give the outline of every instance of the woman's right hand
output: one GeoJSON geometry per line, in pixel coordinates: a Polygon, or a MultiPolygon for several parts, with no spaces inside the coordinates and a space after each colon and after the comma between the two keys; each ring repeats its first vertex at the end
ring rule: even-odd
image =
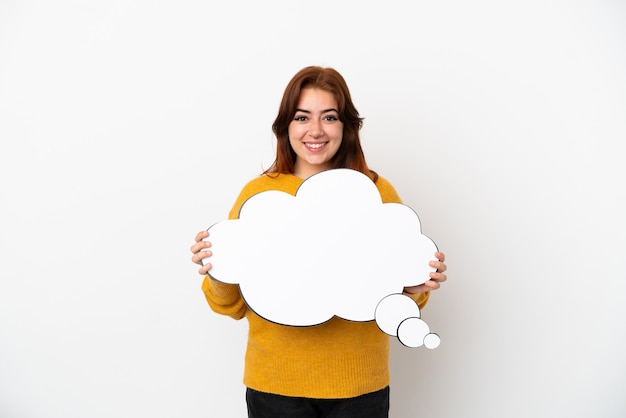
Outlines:
{"type": "Polygon", "coordinates": [[[190,249],[193,254],[191,258],[192,262],[196,264],[201,265],[201,267],[198,271],[201,275],[205,276],[212,267],[211,263],[205,261],[203,266],[202,260],[212,255],[212,252],[207,249],[211,247],[211,242],[205,240],[209,235],[208,231],[205,230],[198,233],[195,238],[195,242],[190,249]]]}

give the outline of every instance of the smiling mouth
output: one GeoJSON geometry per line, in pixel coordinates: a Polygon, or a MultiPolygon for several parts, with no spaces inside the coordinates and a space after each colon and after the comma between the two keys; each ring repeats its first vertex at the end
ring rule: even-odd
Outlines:
{"type": "Polygon", "coordinates": [[[317,151],[322,149],[326,146],[328,142],[312,143],[305,142],[304,144],[306,148],[312,151],[317,151]]]}

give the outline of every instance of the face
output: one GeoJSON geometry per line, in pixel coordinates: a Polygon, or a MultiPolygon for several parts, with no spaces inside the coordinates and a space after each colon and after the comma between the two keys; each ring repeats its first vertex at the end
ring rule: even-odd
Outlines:
{"type": "Polygon", "coordinates": [[[288,131],[290,144],[296,155],[294,174],[305,179],[312,175],[330,168],[330,162],[341,145],[343,134],[343,124],[339,119],[337,100],[332,93],[316,88],[304,88],[301,93],[294,118],[289,125],[288,131]]]}

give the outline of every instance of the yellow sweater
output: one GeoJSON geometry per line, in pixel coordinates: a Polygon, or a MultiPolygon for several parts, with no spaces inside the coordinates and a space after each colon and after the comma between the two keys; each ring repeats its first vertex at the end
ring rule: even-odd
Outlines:
{"type": "MultiPolygon", "coordinates": [[[[316,398],[348,398],[382,389],[389,384],[389,336],[382,332],[374,321],[362,322],[349,321],[336,317],[322,324],[309,327],[295,327],[281,325],[267,321],[248,309],[239,291],[238,285],[220,283],[207,275],[203,282],[202,289],[211,308],[216,312],[238,320],[244,317],[250,322],[243,383],[248,387],[259,391],[289,396],[316,398]]],[[[274,177],[263,175],[250,181],[242,190],[229,215],[229,219],[237,219],[241,207],[246,200],[255,194],[269,190],[278,190],[294,195],[304,180],[289,174],[280,174],[274,177]]],[[[378,178],[376,185],[384,203],[401,203],[400,198],[391,184],[383,178],[378,178]]],[[[410,295],[423,309],[429,297],[429,293],[410,295]]]]}

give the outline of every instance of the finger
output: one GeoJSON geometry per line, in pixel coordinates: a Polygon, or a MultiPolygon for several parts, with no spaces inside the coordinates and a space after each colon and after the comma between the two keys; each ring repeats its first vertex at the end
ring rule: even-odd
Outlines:
{"type": "Polygon", "coordinates": [[[206,251],[199,251],[194,254],[191,258],[193,263],[199,264],[203,264],[202,260],[203,260],[211,256],[212,256],[212,252],[210,250],[206,251]]]}
{"type": "Polygon", "coordinates": [[[426,281],[423,285],[427,287],[430,290],[436,290],[440,288],[440,284],[438,281],[434,280],[431,279],[431,280],[426,281]]]}
{"type": "Polygon", "coordinates": [[[190,247],[190,251],[195,254],[196,253],[197,253],[203,249],[211,247],[212,245],[210,241],[200,241],[195,243],[190,247]]]}
{"type": "Polygon", "coordinates": [[[437,272],[442,272],[446,271],[447,267],[445,263],[438,261],[433,260],[429,262],[429,266],[436,268],[437,272]]]}
{"type": "Polygon", "coordinates": [[[208,274],[208,272],[211,268],[212,267],[211,263],[207,263],[201,267],[198,271],[199,274],[203,275],[203,276],[208,274]]]}
{"type": "Polygon", "coordinates": [[[445,261],[445,254],[442,252],[435,252],[435,254],[434,254],[438,261],[443,262],[445,261]]]}
{"type": "Polygon", "coordinates": [[[195,240],[196,242],[200,242],[201,241],[209,236],[209,234],[208,230],[205,230],[201,231],[196,235],[195,240]]]}
{"type": "Polygon", "coordinates": [[[448,276],[442,273],[435,272],[431,272],[429,275],[431,281],[432,280],[441,283],[446,281],[448,276]]]}

